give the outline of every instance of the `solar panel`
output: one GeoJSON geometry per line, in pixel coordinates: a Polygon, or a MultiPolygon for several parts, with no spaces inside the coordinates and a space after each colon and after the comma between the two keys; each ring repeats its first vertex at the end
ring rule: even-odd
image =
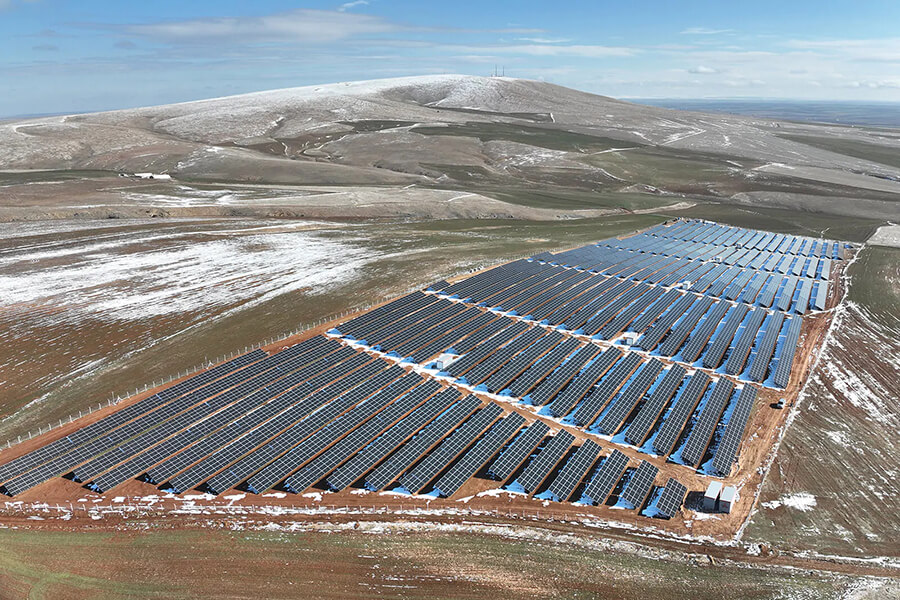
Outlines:
{"type": "Polygon", "coordinates": [[[391,396],[405,394],[347,435],[284,481],[284,487],[290,491],[300,493],[322,479],[359,452],[377,437],[401,420],[405,419],[429,397],[442,388],[435,380],[429,380],[411,389],[409,384],[415,385],[422,381],[418,376],[413,378],[408,375],[394,383],[387,389],[391,396]],[[395,392],[391,389],[399,384],[403,386],[395,392]]]}
{"type": "Polygon", "coordinates": [[[459,398],[460,393],[451,388],[433,396],[406,418],[387,430],[384,434],[353,457],[329,476],[326,481],[330,488],[339,491],[354,483],[392,452],[409,440],[412,436],[445,411],[459,398]]]}
{"type": "Polygon", "coordinates": [[[436,446],[441,440],[462,423],[480,406],[481,402],[474,396],[466,396],[410,440],[402,446],[365,478],[366,487],[373,490],[380,490],[393,482],[422,456],[436,446]]]}
{"type": "Polygon", "coordinates": [[[738,375],[744,370],[744,366],[746,362],[756,338],[757,333],[766,316],[766,312],[762,310],[756,310],[751,312],[742,325],[742,330],[739,335],[736,344],[730,353],[726,362],[726,373],[733,375],[738,375]]]}
{"type": "Polygon", "coordinates": [[[660,516],[667,518],[671,518],[681,509],[688,489],[682,484],[673,478],[669,478],[657,502],[656,507],[660,516]]]}
{"type": "Polygon", "coordinates": [[[609,348],[578,375],[571,384],[558,394],[548,409],[551,415],[558,417],[568,414],[572,409],[623,354],[615,348],[609,348]]]}
{"type": "MultiPolygon", "coordinates": [[[[292,404],[298,392],[295,388],[314,375],[324,370],[329,364],[328,359],[344,353],[331,350],[348,350],[348,354],[354,354],[334,340],[315,349],[315,354],[324,354],[276,383],[247,396],[206,419],[187,428],[157,445],[153,446],[98,477],[90,483],[90,487],[96,491],[106,491],[127,480],[149,470],[155,465],[168,458],[180,450],[214,432],[232,425],[244,417],[263,420],[278,410],[286,408],[292,404]]],[[[144,450],[139,437],[133,440],[139,450],[144,450]]],[[[124,458],[124,453],[119,451],[119,458],[124,458]]]]}
{"type": "Polygon", "coordinates": [[[497,454],[500,450],[524,425],[526,419],[517,413],[512,413],[496,424],[442,476],[437,481],[435,488],[442,496],[449,497],[456,493],[465,482],[472,477],[489,461],[497,454]]]}
{"type": "Polygon", "coordinates": [[[584,495],[586,499],[595,504],[603,504],[612,492],[621,478],[628,464],[629,460],[627,456],[618,450],[614,450],[603,462],[601,466],[585,489],[584,495]]]}
{"type": "MultiPolygon", "coordinates": [[[[106,477],[100,482],[93,482],[92,489],[110,489],[100,485],[115,485],[166,457],[175,449],[158,454],[163,449],[169,448],[172,438],[198,439],[252,408],[297,385],[321,368],[315,360],[322,347],[316,347],[304,352],[241,384],[225,393],[204,401],[178,414],[161,414],[156,424],[149,429],[116,447],[113,451],[105,453],[74,469],[73,476],[76,481],[87,481],[120,463],[128,462],[117,467],[115,476],[106,477]],[[155,452],[151,455],[143,452],[152,446],[155,452]],[[159,456],[156,460],[148,461],[151,456],[159,456]],[[312,369],[303,369],[312,364],[312,369]]],[[[339,344],[332,339],[322,344],[335,349],[339,344]]]]}
{"type": "Polygon", "coordinates": [[[693,333],[689,340],[680,353],[680,359],[687,363],[694,363],[699,357],[701,353],[707,345],[712,335],[728,311],[731,307],[727,302],[718,302],[712,309],[693,333]]]}
{"type": "Polygon", "coordinates": [[[658,359],[653,359],[645,363],[638,374],[616,398],[609,409],[601,418],[597,428],[600,433],[606,435],[614,435],[633,411],[644,395],[655,381],[663,369],[663,365],[658,359]]]}
{"type": "Polygon", "coordinates": [[[410,471],[400,477],[400,484],[411,493],[418,493],[445,468],[463,452],[489,427],[502,415],[503,411],[497,404],[489,404],[480,410],[443,441],[410,471]]]}
{"type": "Polygon", "coordinates": [[[677,390],[681,386],[686,370],[682,366],[675,364],[670,367],[659,384],[641,408],[633,421],[626,431],[625,440],[637,446],[643,445],[649,432],[677,390]]]}
{"type": "MultiPolygon", "coordinates": [[[[217,390],[222,383],[219,379],[230,373],[235,377],[242,369],[267,357],[266,353],[261,350],[254,350],[253,352],[240,356],[195,375],[172,386],[152,396],[120,409],[109,415],[66,436],[0,466],[0,481],[5,481],[56,458],[77,447],[92,441],[132,420],[150,412],[179,396],[194,392],[208,385],[217,390]]],[[[32,480],[34,486],[41,482],[39,477],[32,480]]],[[[50,468],[47,478],[55,475],[50,468]]]]}
{"type": "Polygon", "coordinates": [[[574,453],[547,488],[560,501],[566,501],[574,492],[596,461],[602,448],[592,440],[586,440],[574,453]]]}
{"type": "Polygon", "coordinates": [[[567,357],[573,356],[580,344],[577,339],[567,338],[517,378],[510,384],[509,389],[512,395],[520,398],[529,392],[553,371],[559,367],[567,357]]]}
{"type": "Polygon", "coordinates": [[[735,406],[727,423],[724,432],[713,457],[713,469],[723,477],[728,477],[737,455],[744,432],[758,392],[754,387],[747,385],[740,391],[735,406]]]}
{"type": "Polygon", "coordinates": [[[290,422],[285,419],[273,420],[230,445],[227,452],[219,451],[185,473],[173,479],[173,484],[188,476],[205,482],[205,488],[214,493],[220,493],[233,487],[275,460],[303,440],[402,374],[402,369],[396,367],[374,374],[372,370],[382,367],[377,363],[373,363],[345,376],[313,396],[338,400],[328,402],[315,412],[296,422],[290,422]]]}
{"type": "Polygon", "coordinates": [[[63,474],[83,463],[103,453],[107,452],[132,437],[211,396],[219,393],[251,377],[258,375],[283,362],[293,356],[293,352],[283,351],[251,365],[240,371],[236,372],[161,406],[81,446],[75,448],[40,466],[6,483],[3,487],[8,494],[14,495],[37,485],[52,477],[63,474]]]}
{"type": "MultiPolygon", "coordinates": [[[[299,436],[294,437],[289,431],[285,436],[285,445],[293,446],[271,463],[265,455],[265,462],[256,461],[251,470],[257,473],[247,478],[247,489],[254,493],[261,494],[296,471],[302,466],[365,423],[373,418],[397,399],[402,394],[421,381],[421,377],[411,372],[385,388],[372,380],[364,383],[360,395],[369,397],[328,423],[323,427],[301,441],[299,436]]],[[[253,462],[256,452],[249,454],[249,460],[253,462]]]]}
{"type": "Polygon", "coordinates": [[[588,395],[582,403],[578,405],[572,414],[572,419],[578,426],[589,427],[594,421],[619,388],[625,383],[641,363],[641,357],[635,353],[629,353],[614,366],[595,389],[588,395]]]}
{"type": "Polygon", "coordinates": [[[657,467],[646,461],[642,461],[629,480],[621,495],[621,500],[628,504],[633,508],[640,510],[643,506],[652,487],[655,479],[659,471],[657,467]]]}
{"type": "Polygon", "coordinates": [[[690,378],[687,384],[682,390],[670,411],[665,415],[663,423],[652,443],[653,449],[662,456],[667,456],[672,450],[687,422],[688,418],[692,415],[711,380],[708,374],[698,370],[690,378]]]}
{"type": "Polygon", "coordinates": [[[802,319],[798,317],[793,317],[790,321],[785,338],[782,345],[782,350],[776,366],[775,373],[773,380],[776,385],[784,389],[789,383],[792,366],[797,347],[802,325],[802,319]]]}
{"type": "MultiPolygon", "coordinates": [[[[145,471],[145,478],[150,482],[161,483],[183,471],[201,459],[211,456],[212,460],[219,460],[231,452],[223,448],[269,420],[268,427],[283,421],[285,427],[289,424],[306,416],[332,398],[320,393],[310,397],[319,386],[339,378],[366,363],[372,366],[362,368],[377,368],[378,363],[373,361],[366,355],[358,353],[347,347],[343,347],[325,358],[331,366],[298,388],[289,391],[275,401],[245,415],[187,449],[172,456],[163,462],[145,471]]],[[[183,491],[201,482],[201,478],[195,480],[186,487],[176,489],[183,491]]],[[[192,472],[202,471],[202,466],[198,465],[192,472]]],[[[343,386],[346,379],[337,385],[343,386]]]]}
{"type": "Polygon", "coordinates": [[[527,397],[531,404],[538,406],[544,405],[555,397],[559,391],[573,379],[589,361],[593,360],[596,355],[600,353],[600,348],[592,343],[581,348],[541,383],[527,397]]]}
{"type": "Polygon", "coordinates": [[[547,478],[569,449],[576,438],[569,431],[562,430],[555,434],[550,440],[529,463],[517,480],[524,490],[529,493],[534,493],[547,478]]]}
{"type": "Polygon", "coordinates": [[[706,368],[715,369],[719,367],[726,352],[734,337],[734,335],[741,323],[750,309],[745,305],[740,304],[733,307],[726,316],[723,324],[713,335],[712,342],[710,347],[703,356],[703,366],[706,368]]]}
{"type": "Polygon", "coordinates": [[[685,295],[674,303],[668,311],[662,315],[656,323],[646,331],[639,342],[640,346],[645,350],[650,351],[654,349],[659,342],[672,326],[696,299],[694,295],[685,295]]]}
{"type": "Polygon", "coordinates": [[[691,465],[697,465],[704,456],[711,437],[733,392],[735,385],[728,379],[720,378],[716,383],[710,396],[691,430],[681,454],[682,461],[691,465]]]}
{"type": "Polygon", "coordinates": [[[504,449],[493,463],[489,466],[488,473],[494,478],[504,483],[535,450],[550,430],[549,426],[540,421],[536,421],[518,435],[508,447],[504,449]]]}
{"type": "Polygon", "coordinates": [[[749,374],[749,378],[754,381],[762,381],[765,379],[769,366],[782,326],[784,319],[784,313],[776,312],[769,316],[766,330],[761,341],[757,344],[754,358],[751,364],[749,374]]]}
{"type": "Polygon", "coordinates": [[[704,297],[694,304],[691,308],[679,322],[675,328],[665,339],[660,348],[660,353],[664,356],[672,356],[676,354],[695,327],[698,322],[715,302],[712,298],[704,297]]]}

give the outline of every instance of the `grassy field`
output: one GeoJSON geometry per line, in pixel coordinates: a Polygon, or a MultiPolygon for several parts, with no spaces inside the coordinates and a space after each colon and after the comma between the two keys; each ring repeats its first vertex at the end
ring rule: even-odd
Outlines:
{"type": "Polygon", "coordinates": [[[762,492],[760,508],[746,531],[745,539],[775,544],[786,548],[852,556],[900,556],[900,548],[896,541],[896,518],[900,505],[896,458],[900,449],[895,431],[900,427],[900,414],[897,409],[897,382],[900,377],[900,324],[896,315],[900,314],[900,250],[868,246],[851,268],[852,284],[848,298],[855,303],[840,315],[831,340],[809,382],[797,418],[788,431],[762,492]]]}
{"type": "Polygon", "coordinates": [[[900,153],[894,148],[883,146],[837,137],[827,137],[784,134],[780,137],[818,148],[894,167],[900,167],[900,153]]]}
{"type": "Polygon", "coordinates": [[[774,598],[809,599],[840,598],[854,582],[852,578],[805,571],[715,566],[704,558],[675,555],[665,558],[618,552],[564,542],[540,542],[473,533],[444,533],[376,535],[361,533],[294,533],[198,531],[106,532],[59,533],[0,530],[0,598],[70,599],[75,598],[329,598],[482,599],[490,596],[504,598],[616,598],[663,597],[672,600],[719,599],[726,585],[729,597],[737,600],[774,598]]]}

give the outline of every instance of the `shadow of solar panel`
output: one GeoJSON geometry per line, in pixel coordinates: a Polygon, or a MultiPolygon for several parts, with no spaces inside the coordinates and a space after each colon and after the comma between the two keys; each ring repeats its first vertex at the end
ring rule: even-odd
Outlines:
{"type": "Polygon", "coordinates": [[[524,490],[529,493],[535,493],[562,459],[573,443],[576,437],[564,429],[555,434],[528,464],[517,480],[524,490]]]}
{"type": "Polygon", "coordinates": [[[548,490],[560,501],[567,501],[595,463],[602,447],[592,440],[587,440],[578,448],[549,485],[548,490]]]}
{"type": "Polygon", "coordinates": [[[628,482],[621,495],[621,499],[633,508],[639,510],[641,509],[646,501],[655,479],[659,471],[657,467],[646,461],[642,461],[628,482]]]}
{"type": "Polygon", "coordinates": [[[585,489],[584,495],[586,499],[595,504],[603,504],[609,496],[622,476],[628,464],[628,457],[618,450],[613,450],[613,452],[605,459],[600,467],[585,489]]]}

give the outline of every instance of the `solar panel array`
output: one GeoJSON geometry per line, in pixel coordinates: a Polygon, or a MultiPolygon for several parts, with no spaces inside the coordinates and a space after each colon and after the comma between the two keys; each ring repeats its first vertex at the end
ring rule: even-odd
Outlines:
{"type": "MultiPolygon", "coordinates": [[[[0,466],[0,490],[14,496],[62,474],[104,492],[136,476],[177,492],[199,487],[218,493],[241,484],[258,493],[277,485],[298,492],[322,482],[337,490],[361,482],[377,490],[398,481],[416,492],[433,481],[441,494],[451,495],[486,464],[490,476],[506,481],[518,471],[547,435],[546,425],[524,426],[514,414],[495,424],[498,407],[444,388],[449,383],[411,372],[408,363],[431,365],[440,354],[449,353],[442,368],[460,390],[493,392],[540,407],[543,414],[613,437],[623,431],[626,441],[668,457],[683,438],[679,459],[687,465],[699,464],[720,431],[713,469],[726,475],[736,457],[756,388],[747,385],[727,413],[733,383],[686,367],[721,371],[735,378],[781,388],[788,386],[805,313],[827,306],[833,262],[845,259],[848,246],[834,241],[734,228],[701,221],[677,221],[624,239],[610,239],[577,249],[514,261],[454,282],[442,280],[343,322],[324,336],[315,336],[271,355],[258,350],[214,366],[0,466]],[[643,352],[632,351],[622,339],[635,339],[643,352]],[[672,357],[666,366],[654,356],[672,357]]],[[[521,471],[519,482],[533,493],[548,479],[573,443],[562,430],[521,471]]],[[[573,493],[562,474],[581,471],[585,442],[553,481],[554,492],[573,493]]]]}

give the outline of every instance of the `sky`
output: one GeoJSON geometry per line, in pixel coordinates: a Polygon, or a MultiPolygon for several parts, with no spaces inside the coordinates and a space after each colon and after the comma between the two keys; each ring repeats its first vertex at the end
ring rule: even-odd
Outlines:
{"type": "Polygon", "coordinates": [[[80,0],[0,0],[0,116],[89,111],[153,105],[264,90],[344,81],[442,73],[490,75],[496,66],[508,76],[542,80],[586,91],[620,98],[703,98],[726,97],[872,101],[900,101],[900,0],[794,0],[735,2],[729,0],[507,1],[351,0],[346,3],[226,0],[155,0],[151,2],[80,0]]]}

